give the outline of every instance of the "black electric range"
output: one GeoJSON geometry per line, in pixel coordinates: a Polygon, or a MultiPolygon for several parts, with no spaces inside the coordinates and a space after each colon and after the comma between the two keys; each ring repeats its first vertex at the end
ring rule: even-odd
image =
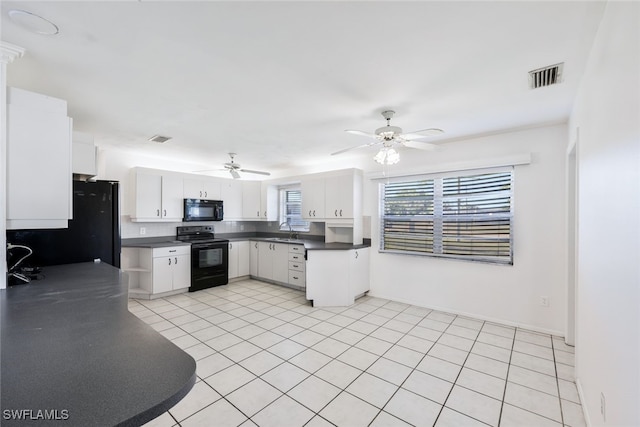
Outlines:
{"type": "Polygon", "coordinates": [[[198,291],[216,286],[225,285],[228,283],[228,240],[215,238],[215,234],[212,226],[179,226],[177,230],[176,240],[188,243],[191,243],[191,285],[188,292],[198,291]]]}

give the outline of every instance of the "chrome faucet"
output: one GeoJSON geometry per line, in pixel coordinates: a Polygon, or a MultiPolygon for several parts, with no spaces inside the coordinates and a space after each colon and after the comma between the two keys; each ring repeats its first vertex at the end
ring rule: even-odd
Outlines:
{"type": "Polygon", "coordinates": [[[287,225],[289,229],[289,240],[292,240],[293,238],[293,231],[290,223],[286,222],[281,222],[279,226],[280,230],[282,227],[282,225],[287,225]]]}

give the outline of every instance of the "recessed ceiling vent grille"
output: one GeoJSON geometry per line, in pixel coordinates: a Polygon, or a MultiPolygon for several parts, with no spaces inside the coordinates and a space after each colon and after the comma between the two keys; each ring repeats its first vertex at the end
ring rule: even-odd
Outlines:
{"type": "Polygon", "coordinates": [[[155,135],[149,139],[149,141],[154,142],[160,143],[164,143],[171,139],[171,137],[163,136],[159,135],[155,135]]]}
{"type": "Polygon", "coordinates": [[[557,64],[534,70],[529,72],[529,85],[530,89],[534,89],[548,86],[560,83],[562,82],[562,74],[564,63],[557,64]]]}

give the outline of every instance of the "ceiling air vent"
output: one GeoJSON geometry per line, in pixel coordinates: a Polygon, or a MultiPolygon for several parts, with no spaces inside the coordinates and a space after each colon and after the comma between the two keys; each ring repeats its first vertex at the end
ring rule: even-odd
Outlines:
{"type": "Polygon", "coordinates": [[[149,141],[154,142],[160,143],[164,143],[172,138],[170,137],[158,135],[155,135],[149,139],[149,141]]]}
{"type": "Polygon", "coordinates": [[[529,85],[530,89],[534,89],[548,86],[556,84],[561,83],[562,79],[562,75],[563,67],[564,63],[557,64],[534,70],[529,72],[529,85]]]}

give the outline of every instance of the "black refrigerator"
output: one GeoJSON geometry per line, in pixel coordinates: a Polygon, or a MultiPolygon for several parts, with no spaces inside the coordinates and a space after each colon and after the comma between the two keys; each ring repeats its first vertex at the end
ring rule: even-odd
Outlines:
{"type": "MultiPolygon", "coordinates": [[[[33,254],[24,260],[20,265],[30,267],[43,267],[53,265],[95,261],[97,259],[116,267],[120,267],[120,256],[121,246],[119,204],[118,200],[119,190],[119,182],[105,181],[88,182],[78,181],[73,181],[73,219],[68,221],[68,229],[47,229],[7,230],[7,243],[27,246],[33,250],[33,254]]],[[[8,256],[8,265],[11,261],[8,256]]]]}

